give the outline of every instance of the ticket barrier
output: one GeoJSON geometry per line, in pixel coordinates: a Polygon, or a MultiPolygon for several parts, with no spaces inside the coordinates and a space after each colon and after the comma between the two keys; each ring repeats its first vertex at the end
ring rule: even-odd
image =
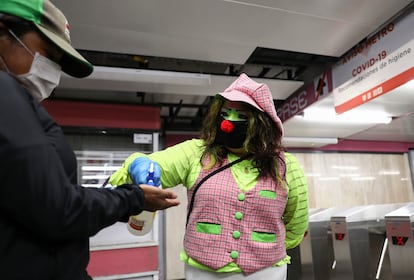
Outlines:
{"type": "MultiPolygon", "coordinates": [[[[288,275],[287,280],[294,280],[315,279],[313,278],[309,278],[308,274],[313,274],[311,266],[312,266],[312,260],[310,256],[311,252],[311,248],[310,244],[309,235],[308,236],[309,229],[304,235],[303,239],[300,244],[300,245],[295,248],[287,250],[287,254],[291,257],[291,262],[288,266],[288,275]]],[[[318,212],[324,210],[324,208],[310,208],[308,211],[309,218],[313,214],[318,212]]]]}
{"type": "Polygon", "coordinates": [[[389,257],[387,247],[384,215],[400,207],[402,204],[385,204],[383,205],[373,205],[352,207],[334,215],[331,218],[331,226],[335,260],[334,268],[331,272],[331,279],[350,280],[348,279],[360,280],[379,279],[388,280],[392,280],[389,257]]]}
{"type": "Polygon", "coordinates": [[[335,261],[333,246],[333,243],[330,225],[331,216],[339,212],[344,211],[344,208],[326,208],[309,216],[309,225],[308,234],[307,234],[310,246],[310,254],[307,256],[310,260],[311,266],[307,272],[307,276],[301,279],[326,280],[330,279],[331,270],[335,261]]]}
{"type": "Polygon", "coordinates": [[[330,221],[331,215],[343,210],[338,208],[311,208],[309,211],[309,227],[305,234],[301,243],[296,249],[299,250],[289,250],[288,253],[292,258],[291,263],[288,267],[288,280],[322,280],[329,279],[329,274],[334,262],[332,239],[332,236],[330,230],[330,221]]]}
{"type": "MultiPolygon", "coordinates": [[[[303,238],[299,246],[295,248],[287,250],[288,255],[291,257],[291,262],[288,268],[288,275],[287,280],[297,280],[314,279],[313,276],[312,264],[311,251],[310,238],[308,234],[309,232],[309,228],[305,233],[303,238]]],[[[324,210],[324,208],[310,208],[308,212],[309,217],[318,212],[324,210]]]]}
{"type": "Polygon", "coordinates": [[[414,203],[410,203],[385,215],[386,232],[388,244],[391,267],[392,280],[409,280],[414,279],[414,242],[413,238],[414,232],[414,203]]]}
{"type": "MultiPolygon", "coordinates": [[[[300,273],[298,279],[305,280],[314,280],[313,276],[314,272],[313,273],[312,252],[311,244],[310,237],[311,239],[310,232],[310,223],[308,229],[305,233],[302,241],[299,247],[300,261],[300,273]]],[[[312,215],[313,215],[320,212],[324,210],[323,208],[312,208],[314,209],[309,209],[309,222],[312,215]]]]}

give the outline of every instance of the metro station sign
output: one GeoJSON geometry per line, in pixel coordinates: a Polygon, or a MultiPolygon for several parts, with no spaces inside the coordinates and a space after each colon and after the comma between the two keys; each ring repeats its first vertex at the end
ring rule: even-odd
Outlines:
{"type": "Polygon", "coordinates": [[[333,93],[335,109],[338,114],[342,113],[372,100],[398,87],[414,78],[414,13],[411,14],[397,21],[390,22],[380,30],[363,42],[358,45],[345,55],[339,63],[332,68],[333,89],[333,93]]]}

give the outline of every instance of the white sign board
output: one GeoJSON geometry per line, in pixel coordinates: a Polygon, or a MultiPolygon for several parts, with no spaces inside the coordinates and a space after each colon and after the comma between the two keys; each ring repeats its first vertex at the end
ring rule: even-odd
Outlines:
{"type": "Polygon", "coordinates": [[[414,13],[412,13],[396,22],[391,22],[375,34],[349,52],[343,58],[333,69],[333,92],[335,109],[337,113],[342,113],[367,102],[409,81],[414,78],[414,13]]]}
{"type": "Polygon", "coordinates": [[[134,133],[133,136],[133,143],[138,144],[152,144],[153,142],[153,135],[151,134],[146,134],[134,133]]]}

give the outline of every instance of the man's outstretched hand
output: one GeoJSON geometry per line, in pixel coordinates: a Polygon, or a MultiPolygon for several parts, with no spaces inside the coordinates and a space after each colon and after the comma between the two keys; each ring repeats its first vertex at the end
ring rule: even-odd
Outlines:
{"type": "Polygon", "coordinates": [[[176,194],[170,190],[164,190],[158,187],[150,186],[151,185],[140,184],[139,186],[144,192],[145,201],[143,210],[150,211],[152,212],[158,210],[163,210],[175,206],[179,206],[180,202],[177,198],[176,194]]]}

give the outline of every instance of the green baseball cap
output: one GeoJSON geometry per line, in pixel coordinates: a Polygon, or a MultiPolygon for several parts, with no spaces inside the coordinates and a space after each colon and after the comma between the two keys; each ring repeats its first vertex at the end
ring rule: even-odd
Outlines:
{"type": "Polygon", "coordinates": [[[34,23],[38,30],[48,38],[59,48],[64,52],[61,62],[62,71],[74,77],[80,78],[85,77],[91,74],[93,70],[92,64],[85,59],[79,52],[75,50],[71,44],[68,21],[62,12],[48,0],[1,0],[0,7],[0,13],[12,15],[34,23]]]}

